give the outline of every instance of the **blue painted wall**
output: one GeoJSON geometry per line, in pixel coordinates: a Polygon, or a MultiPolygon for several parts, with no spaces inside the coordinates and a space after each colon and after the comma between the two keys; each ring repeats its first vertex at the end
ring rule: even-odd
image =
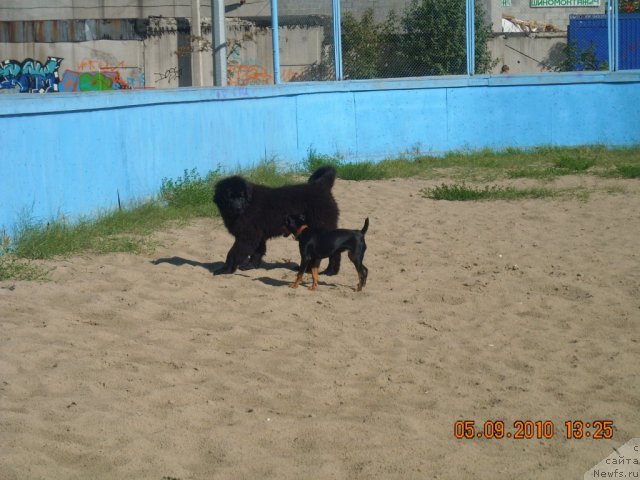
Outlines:
{"type": "Polygon", "coordinates": [[[157,194],[163,178],[175,178],[193,167],[203,174],[219,166],[227,169],[250,166],[268,158],[293,165],[306,159],[310,148],[321,154],[339,154],[350,160],[378,160],[418,150],[423,153],[440,154],[453,150],[468,149],[599,144],[622,146],[640,145],[640,72],[611,73],[594,73],[529,76],[487,76],[319,83],[221,89],[217,88],[130,91],[47,95],[0,95],[0,138],[2,145],[0,188],[0,228],[10,233],[22,216],[41,222],[63,215],[71,219],[117,207],[118,193],[124,203],[157,194]]]}

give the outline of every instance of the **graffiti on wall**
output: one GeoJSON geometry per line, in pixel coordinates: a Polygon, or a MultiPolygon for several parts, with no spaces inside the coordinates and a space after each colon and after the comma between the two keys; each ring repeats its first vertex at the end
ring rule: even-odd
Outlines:
{"type": "Polygon", "coordinates": [[[48,57],[44,65],[38,61],[28,58],[21,62],[14,60],[5,60],[0,63],[0,89],[8,89],[22,93],[49,93],[58,91],[59,77],[58,70],[63,59],[56,57],[48,57]]]}
{"type": "Polygon", "coordinates": [[[21,62],[14,60],[5,60],[0,63],[0,89],[23,93],[80,92],[145,88],[145,78],[144,73],[137,73],[140,69],[128,68],[128,73],[124,79],[121,74],[122,69],[126,69],[124,61],[113,64],[100,60],[90,59],[84,59],[80,62],[75,70],[67,70],[60,77],[59,70],[63,58],[55,57],[48,57],[44,65],[38,61],[28,58],[21,62]]]}
{"type": "Polygon", "coordinates": [[[163,80],[167,80],[170,85],[172,81],[179,79],[182,73],[182,70],[176,67],[172,67],[163,73],[155,73],[156,77],[155,84],[163,80]]]}
{"type": "MultiPolygon", "coordinates": [[[[265,85],[274,84],[273,74],[256,59],[244,59],[240,56],[242,51],[238,42],[230,47],[230,52],[227,56],[227,85],[234,86],[265,85]]],[[[286,82],[299,80],[300,74],[300,69],[281,68],[280,77],[281,81],[286,82]]]]}
{"type": "Polygon", "coordinates": [[[227,85],[242,86],[268,84],[273,83],[273,77],[271,73],[256,60],[242,58],[242,46],[240,42],[236,41],[229,47],[229,52],[227,56],[227,85]]]}
{"type": "MultiPolygon", "coordinates": [[[[274,83],[273,75],[263,66],[255,64],[228,63],[227,67],[228,81],[228,85],[240,86],[259,85],[268,85],[274,83]]],[[[299,80],[300,74],[299,69],[293,69],[281,68],[280,77],[281,81],[286,82],[299,80]]]]}
{"type": "Polygon", "coordinates": [[[76,69],[72,70],[66,70],[62,77],[60,87],[60,91],[67,92],[78,92],[112,90],[117,90],[139,88],[144,88],[144,73],[134,73],[140,69],[125,66],[125,62],[123,61],[112,63],[102,60],[86,58],[78,63],[76,69]],[[129,74],[120,74],[126,68],[129,74]],[[125,79],[122,75],[126,75],[125,79]]]}
{"type": "Polygon", "coordinates": [[[75,69],[79,71],[98,72],[104,72],[102,71],[113,72],[119,69],[125,68],[125,64],[124,60],[113,64],[109,62],[102,60],[87,58],[80,61],[75,69]]]}
{"type": "Polygon", "coordinates": [[[119,72],[83,72],[66,70],[62,78],[60,85],[60,91],[65,92],[80,92],[127,89],[131,89],[130,85],[121,79],[119,72]]]}
{"type": "Polygon", "coordinates": [[[246,86],[249,85],[261,85],[273,83],[273,76],[265,68],[260,65],[252,64],[228,63],[227,69],[228,83],[230,85],[246,86]]]}

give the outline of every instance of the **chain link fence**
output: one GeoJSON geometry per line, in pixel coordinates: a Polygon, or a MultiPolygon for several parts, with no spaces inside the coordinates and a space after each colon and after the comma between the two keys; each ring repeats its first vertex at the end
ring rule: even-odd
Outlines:
{"type": "Polygon", "coordinates": [[[336,79],[336,73],[333,8],[331,0],[298,0],[287,2],[280,2],[279,13],[281,80],[286,82],[307,81],[328,81],[336,79]]]}
{"type": "MultiPolygon", "coordinates": [[[[470,74],[467,56],[467,2],[463,0],[341,0],[339,4],[331,0],[278,0],[278,50],[273,50],[272,0],[229,0],[224,3],[224,44],[215,46],[212,33],[215,26],[212,0],[166,0],[162,5],[134,0],[87,0],[82,8],[67,5],[66,0],[51,0],[46,8],[33,1],[0,6],[0,93],[62,92],[203,86],[214,85],[214,55],[223,50],[227,86],[270,85],[280,82],[321,81],[418,77],[470,74]]],[[[616,18],[618,57],[610,66],[612,20],[608,16],[606,0],[474,0],[474,74],[521,74],[556,72],[640,69],[640,49],[636,48],[640,32],[640,0],[620,0],[616,18]]]]}
{"type": "MultiPolygon", "coordinates": [[[[363,2],[345,2],[342,19],[342,37],[344,72],[346,79],[389,78],[467,74],[466,19],[466,6],[464,0],[424,0],[418,1],[388,0],[372,2],[376,5],[363,8],[363,2]]],[[[482,5],[476,11],[476,72],[483,73],[490,71],[492,61],[486,46],[490,33],[482,5]]]]}

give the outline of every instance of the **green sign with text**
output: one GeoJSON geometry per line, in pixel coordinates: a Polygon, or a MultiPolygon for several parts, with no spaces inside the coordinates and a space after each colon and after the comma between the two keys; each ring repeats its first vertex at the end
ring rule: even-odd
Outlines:
{"type": "Polygon", "coordinates": [[[551,7],[596,7],[600,6],[600,0],[530,0],[530,7],[534,8],[551,7]]]}

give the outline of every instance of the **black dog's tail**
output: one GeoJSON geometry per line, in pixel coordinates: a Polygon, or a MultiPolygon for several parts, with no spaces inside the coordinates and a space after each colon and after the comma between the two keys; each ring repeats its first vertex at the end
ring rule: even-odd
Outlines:
{"type": "Polygon", "coordinates": [[[314,171],[308,180],[308,183],[317,183],[321,184],[328,189],[332,188],[334,184],[336,176],[336,169],[331,166],[322,166],[314,171]]]}
{"type": "Polygon", "coordinates": [[[367,231],[369,226],[369,220],[368,216],[365,220],[363,228],[362,227],[361,232],[363,235],[366,234],[367,231]]]}

